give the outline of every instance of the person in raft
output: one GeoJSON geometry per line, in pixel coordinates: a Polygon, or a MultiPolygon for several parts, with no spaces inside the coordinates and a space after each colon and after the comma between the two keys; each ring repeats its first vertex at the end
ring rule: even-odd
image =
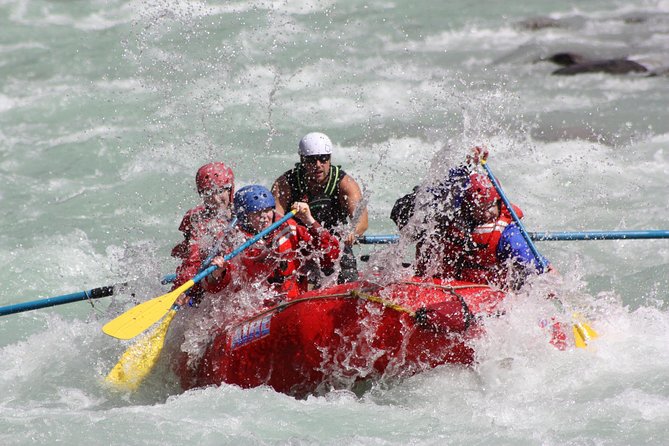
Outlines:
{"type": "MultiPolygon", "coordinates": [[[[182,219],[179,229],[183,234],[183,240],[172,249],[171,255],[182,260],[176,271],[176,278],[173,284],[172,291],[198,274],[203,261],[215,247],[215,236],[230,228],[232,217],[232,203],[234,191],[234,175],[232,170],[222,162],[213,162],[201,166],[197,171],[195,180],[198,192],[202,200],[201,204],[189,210],[182,219]]],[[[188,293],[190,303],[195,303],[202,297],[202,287],[198,283],[188,293]]]]}
{"type": "MultiPolygon", "coordinates": [[[[532,251],[492,183],[486,175],[473,171],[488,155],[487,150],[476,147],[468,158],[466,163],[450,170],[447,179],[435,187],[427,188],[424,194],[418,187],[408,195],[397,200],[390,216],[403,232],[411,234],[416,242],[416,274],[422,276],[455,279],[492,285],[505,290],[519,288],[530,274],[546,272],[552,268],[543,256],[542,261],[548,266],[545,271],[532,251]]],[[[512,205],[516,214],[522,219],[523,214],[519,207],[512,205]]]]}
{"type": "MultiPolygon", "coordinates": [[[[203,280],[203,288],[210,293],[218,293],[232,286],[239,288],[254,283],[262,283],[269,289],[277,293],[280,298],[292,298],[306,291],[308,286],[306,273],[307,265],[314,263],[324,269],[331,269],[340,255],[339,241],[313,217],[309,205],[303,202],[294,202],[291,207],[303,224],[299,226],[294,219],[290,219],[235,258],[227,262],[223,255],[215,256],[211,262],[219,268],[203,280]]],[[[247,239],[257,234],[283,217],[276,209],[276,202],[270,191],[261,185],[249,185],[240,189],[234,196],[234,212],[238,220],[238,230],[247,239]]]]}
{"type": "Polygon", "coordinates": [[[179,231],[183,233],[183,240],[172,249],[170,256],[183,259],[189,255],[189,246],[192,240],[201,238],[208,234],[219,232],[216,227],[229,222],[232,216],[232,202],[234,194],[234,172],[222,162],[213,162],[201,166],[197,171],[195,180],[198,193],[202,199],[202,203],[186,212],[179,227],[179,231]]]}
{"type": "MultiPolygon", "coordinates": [[[[368,227],[368,215],[366,206],[362,201],[362,192],[356,181],[337,165],[332,165],[331,158],[333,145],[329,137],[322,133],[315,132],[306,134],[300,141],[298,147],[300,162],[292,169],[280,176],[271,187],[277,202],[277,212],[282,213],[297,202],[308,203],[315,219],[329,230],[334,232],[344,243],[343,253],[340,263],[339,283],[351,282],[358,279],[357,263],[351,247],[356,239],[364,234],[368,227]],[[346,232],[349,219],[354,225],[353,229],[346,232]]],[[[331,272],[323,271],[328,276],[331,272]]]]}

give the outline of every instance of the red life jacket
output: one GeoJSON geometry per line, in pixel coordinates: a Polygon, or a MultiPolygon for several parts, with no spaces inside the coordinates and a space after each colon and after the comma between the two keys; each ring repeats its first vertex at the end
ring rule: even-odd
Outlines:
{"type": "MultiPolygon", "coordinates": [[[[508,270],[500,261],[498,257],[498,247],[502,234],[508,225],[514,221],[510,213],[505,206],[502,206],[502,212],[496,221],[480,225],[475,228],[472,234],[472,239],[477,247],[474,251],[467,256],[467,260],[464,264],[460,273],[462,280],[478,283],[485,283],[503,286],[506,282],[508,270]]],[[[516,206],[512,205],[515,212],[521,219],[524,213],[516,206]]]]}
{"type": "Polygon", "coordinates": [[[447,236],[434,235],[423,238],[416,245],[416,276],[423,276],[436,277],[444,279],[459,279],[460,275],[460,268],[462,261],[462,252],[466,239],[469,235],[464,232],[459,228],[452,226],[446,229],[447,236]]]}
{"type": "MultiPolygon", "coordinates": [[[[232,280],[232,275],[239,275],[242,279],[242,283],[263,283],[276,292],[291,298],[295,297],[308,289],[308,283],[304,265],[307,258],[314,257],[319,260],[321,269],[331,268],[339,256],[339,241],[317,223],[308,229],[296,223],[294,219],[289,219],[265,238],[257,242],[242,253],[237,262],[232,260],[227,274],[216,283],[204,280],[204,288],[211,293],[219,292],[229,285],[232,280]]],[[[278,221],[283,216],[275,214],[274,221],[278,221]]],[[[249,238],[254,235],[244,231],[245,236],[249,238]]]]}
{"type": "MultiPolygon", "coordinates": [[[[203,260],[207,257],[215,239],[213,236],[223,228],[229,227],[229,221],[208,211],[202,204],[185,213],[178,230],[183,232],[184,240],[172,249],[171,256],[183,259],[176,271],[177,276],[173,284],[173,290],[195,276],[200,269],[203,260]]],[[[200,287],[198,283],[189,293],[193,294],[199,291],[200,287]]]]}
{"type": "Polygon", "coordinates": [[[189,210],[184,216],[180,224],[179,229],[183,234],[184,240],[172,248],[171,256],[183,259],[187,258],[189,254],[189,244],[194,240],[198,240],[207,235],[212,236],[219,232],[222,226],[228,224],[227,219],[222,219],[221,216],[214,213],[201,204],[189,210]]]}
{"type": "MultiPolygon", "coordinates": [[[[259,241],[244,252],[241,256],[240,261],[243,266],[245,278],[250,282],[265,282],[275,291],[280,294],[285,294],[292,297],[307,290],[306,277],[300,277],[297,273],[301,263],[297,257],[300,239],[298,235],[297,223],[293,219],[289,219],[267,237],[259,241]]],[[[277,221],[281,217],[276,215],[273,221],[277,221]]],[[[249,238],[254,234],[246,233],[249,238]]]]}

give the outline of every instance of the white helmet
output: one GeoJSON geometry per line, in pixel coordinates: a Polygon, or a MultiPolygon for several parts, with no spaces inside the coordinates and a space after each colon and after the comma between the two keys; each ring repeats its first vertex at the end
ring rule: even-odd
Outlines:
{"type": "Polygon", "coordinates": [[[328,155],[332,155],[332,143],[329,137],[323,133],[315,132],[306,134],[301,140],[300,139],[298,152],[300,156],[328,155]]]}

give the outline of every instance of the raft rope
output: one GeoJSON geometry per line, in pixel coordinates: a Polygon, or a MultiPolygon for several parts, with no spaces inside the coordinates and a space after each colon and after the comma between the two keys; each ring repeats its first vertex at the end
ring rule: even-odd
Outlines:
{"type": "MultiPolygon", "coordinates": [[[[324,295],[313,296],[296,299],[278,304],[238,323],[232,327],[235,327],[273,312],[278,312],[288,307],[298,303],[315,300],[321,300],[339,298],[356,298],[381,304],[385,307],[401,313],[405,313],[411,317],[416,319],[416,312],[410,309],[369,293],[382,287],[378,285],[372,288],[351,290],[347,292],[324,295]]],[[[463,309],[466,330],[477,317],[471,311],[463,296],[454,290],[477,288],[485,288],[490,289],[489,285],[477,284],[453,286],[448,286],[431,283],[405,281],[396,283],[398,284],[414,285],[442,289],[447,291],[459,300],[463,309]]]]}
{"type": "Polygon", "coordinates": [[[399,284],[403,284],[416,285],[425,287],[429,287],[442,289],[450,291],[463,289],[478,288],[486,288],[491,289],[490,285],[482,284],[471,284],[465,285],[451,286],[441,285],[429,282],[421,282],[405,281],[400,282],[396,282],[399,284]]]}
{"type": "Polygon", "coordinates": [[[458,285],[454,286],[450,285],[437,285],[436,283],[416,282],[400,282],[404,284],[425,286],[426,287],[437,288],[447,291],[457,298],[462,306],[462,310],[465,314],[465,330],[476,320],[476,315],[470,310],[466,300],[461,294],[455,292],[455,290],[462,290],[470,288],[481,288],[492,289],[489,285],[474,283],[470,285],[458,285]]]}
{"type": "Polygon", "coordinates": [[[362,292],[358,290],[353,290],[349,293],[354,297],[357,297],[361,299],[366,300],[373,302],[382,304],[384,307],[392,309],[399,312],[403,312],[407,314],[412,317],[416,316],[415,312],[407,308],[393,303],[385,299],[369,294],[362,292]]]}
{"type": "Polygon", "coordinates": [[[470,309],[463,296],[455,291],[456,290],[476,288],[492,289],[489,285],[481,284],[476,284],[452,286],[448,286],[431,283],[406,281],[400,282],[400,284],[415,285],[426,287],[436,288],[445,290],[458,299],[462,307],[464,315],[465,329],[467,329],[476,319],[476,317],[470,309]]]}
{"type": "Polygon", "coordinates": [[[233,328],[249,321],[257,319],[267,314],[275,312],[279,312],[288,307],[298,303],[315,300],[321,300],[339,298],[356,298],[381,304],[385,307],[396,311],[408,314],[411,317],[415,317],[415,312],[405,307],[396,304],[380,297],[369,294],[367,293],[374,289],[362,289],[358,290],[353,290],[343,293],[337,293],[326,295],[312,296],[293,300],[281,303],[274,306],[252,316],[234,325],[233,328]]]}

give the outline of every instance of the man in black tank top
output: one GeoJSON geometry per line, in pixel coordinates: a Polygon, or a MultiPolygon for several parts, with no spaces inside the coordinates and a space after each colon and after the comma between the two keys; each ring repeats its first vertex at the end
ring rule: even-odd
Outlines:
{"type": "Polygon", "coordinates": [[[358,280],[357,263],[351,247],[356,239],[364,234],[368,226],[368,216],[366,207],[362,201],[362,192],[356,181],[342,170],[340,166],[331,165],[332,143],[328,136],[322,133],[312,132],[303,137],[299,144],[300,163],[277,179],[272,188],[272,192],[276,199],[276,210],[282,213],[291,208],[292,203],[299,201],[308,203],[315,219],[338,236],[345,244],[340,264],[341,271],[338,279],[340,283],[358,280]],[[348,226],[349,218],[353,225],[353,229],[348,226]]]}

